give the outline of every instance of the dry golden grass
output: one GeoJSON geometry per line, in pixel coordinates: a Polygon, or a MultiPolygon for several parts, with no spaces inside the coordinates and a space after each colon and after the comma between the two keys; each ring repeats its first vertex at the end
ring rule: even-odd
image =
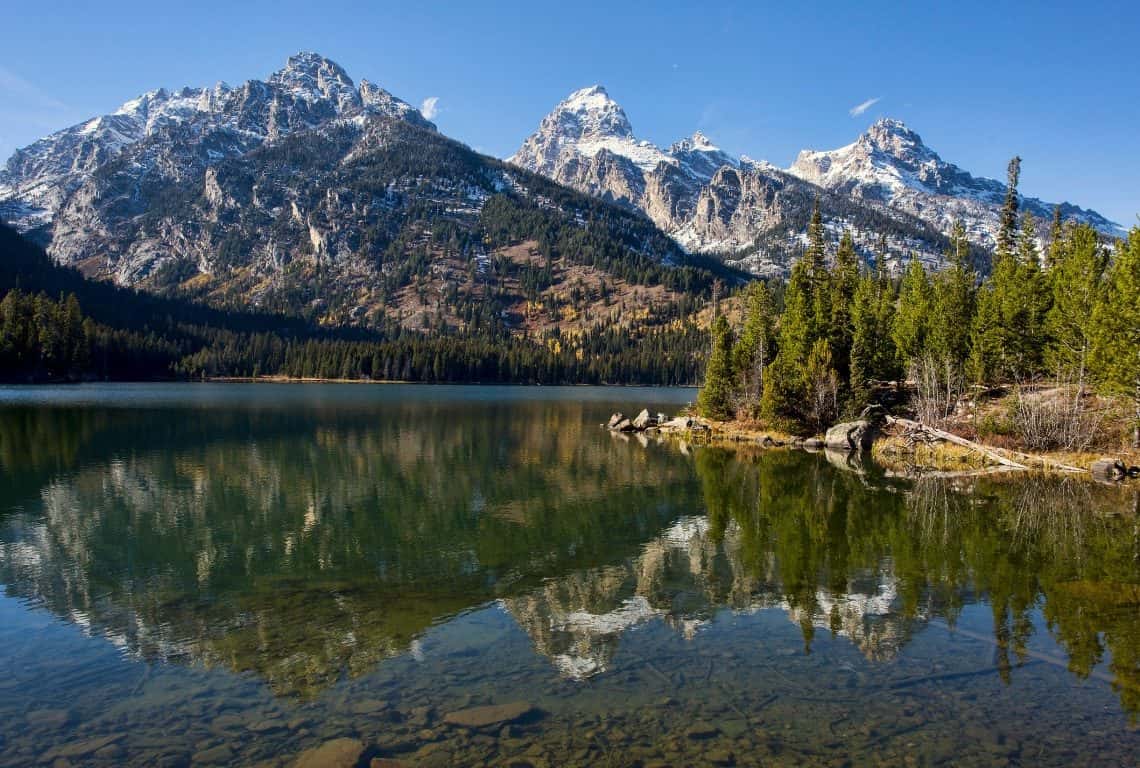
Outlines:
{"type": "Polygon", "coordinates": [[[892,435],[885,435],[874,442],[871,451],[872,458],[885,468],[900,471],[918,470],[944,472],[982,470],[998,465],[997,463],[978,452],[965,447],[943,442],[930,444],[920,443],[910,446],[903,438],[892,435]]]}

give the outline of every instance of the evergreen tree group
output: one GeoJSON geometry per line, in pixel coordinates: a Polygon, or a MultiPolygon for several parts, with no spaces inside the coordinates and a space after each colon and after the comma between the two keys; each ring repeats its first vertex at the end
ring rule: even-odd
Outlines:
{"type": "Polygon", "coordinates": [[[833,255],[828,254],[818,204],[808,225],[805,257],[793,266],[786,283],[756,283],[743,292],[744,317],[739,330],[715,327],[713,360],[706,373],[706,391],[697,404],[704,414],[714,418],[759,416],[775,428],[819,432],[843,413],[855,414],[874,399],[874,383],[898,380],[922,366],[933,366],[954,380],[993,385],[1051,377],[1076,384],[1078,398],[1091,388],[1129,401],[1135,418],[1134,440],[1140,445],[1140,226],[1114,245],[1086,223],[1062,222],[1059,209],[1045,238],[1040,238],[1038,221],[1018,208],[1019,157],[1010,161],[1007,193],[988,273],[982,276],[963,225],[954,226],[943,268],[932,273],[917,259],[908,260],[900,275],[892,276],[885,262],[885,243],[872,258],[860,259],[848,232],[833,255]]]}

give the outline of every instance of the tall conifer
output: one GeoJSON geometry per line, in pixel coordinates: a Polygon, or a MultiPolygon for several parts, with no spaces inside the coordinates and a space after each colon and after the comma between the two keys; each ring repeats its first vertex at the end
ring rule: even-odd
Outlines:
{"type": "Polygon", "coordinates": [[[859,279],[859,262],[851,232],[845,231],[836,254],[835,263],[830,282],[830,327],[828,335],[834,367],[842,381],[847,381],[850,371],[850,359],[853,331],[852,313],[854,297],[859,279]]]}
{"type": "Polygon", "coordinates": [[[930,321],[932,291],[924,266],[918,259],[912,258],[908,266],[902,282],[892,335],[901,364],[905,367],[923,354],[925,348],[930,321]]]}
{"type": "Polygon", "coordinates": [[[968,358],[970,337],[969,331],[974,311],[976,276],[972,268],[969,243],[963,226],[959,220],[952,231],[950,250],[947,254],[948,267],[934,277],[928,346],[929,351],[937,363],[948,363],[956,369],[960,369],[968,358]]]}
{"type": "Polygon", "coordinates": [[[734,380],[731,363],[732,343],[732,335],[725,315],[719,314],[713,324],[712,331],[712,348],[706,368],[704,385],[699,394],[697,403],[700,414],[709,418],[720,420],[727,420],[733,418],[734,380]]]}
{"type": "Polygon", "coordinates": [[[745,319],[742,331],[733,349],[733,367],[740,380],[741,390],[746,408],[755,409],[759,404],[760,395],[763,390],[765,369],[770,365],[775,355],[776,341],[776,313],[772,296],[766,281],[756,281],[749,285],[745,293],[745,319]]]}
{"type": "Polygon", "coordinates": [[[1133,446],[1140,448],[1140,226],[1132,228],[1127,238],[1118,242],[1114,260],[1107,274],[1103,291],[1094,313],[1092,359],[1094,372],[1108,391],[1124,396],[1131,402],[1133,422],[1133,446]]]}
{"type": "Polygon", "coordinates": [[[1020,156],[1015,156],[1009,162],[1007,169],[1007,189],[1001,213],[997,244],[998,255],[1013,255],[1016,250],[1019,206],[1018,189],[1021,160],[1020,156]]]}
{"type": "Polygon", "coordinates": [[[1052,370],[1070,375],[1079,382],[1084,382],[1095,329],[1093,316],[1102,287],[1101,283],[1107,259],[1096,232],[1087,223],[1070,227],[1056,238],[1050,247],[1052,266],[1049,274],[1052,291],[1052,305],[1048,313],[1046,322],[1049,340],[1046,362],[1052,370]]]}

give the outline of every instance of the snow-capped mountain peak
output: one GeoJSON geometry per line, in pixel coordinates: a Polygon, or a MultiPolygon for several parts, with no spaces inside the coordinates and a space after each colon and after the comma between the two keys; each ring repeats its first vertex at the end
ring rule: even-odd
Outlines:
{"type": "Polygon", "coordinates": [[[429,128],[435,128],[415,108],[365,80],[358,89],[342,67],[316,53],[302,52],[290,57],[284,66],[265,81],[251,80],[234,89],[221,82],[210,88],[154,89],[128,101],[114,111],[52,134],[14,153],[0,173],[0,215],[24,230],[50,223],[68,197],[89,179],[96,168],[163,130],[191,123],[196,127],[182,140],[188,145],[211,146],[200,154],[192,152],[181,157],[188,162],[213,161],[243,153],[266,141],[275,141],[294,131],[316,127],[330,120],[378,115],[403,119],[429,128]]]}
{"type": "Polygon", "coordinates": [[[349,108],[358,97],[354,83],[342,67],[318,54],[310,52],[302,52],[289,57],[285,67],[277,71],[269,78],[268,83],[284,90],[295,96],[310,102],[324,99],[333,101],[344,108],[349,108]]]}
{"type": "Polygon", "coordinates": [[[669,155],[692,177],[702,180],[711,179],[718,169],[726,165],[738,168],[739,162],[723,151],[699,130],[693,133],[691,137],[674,142],[669,149],[669,155]]]}
{"type": "MultiPolygon", "coordinates": [[[[645,173],[664,163],[671,163],[671,158],[650,142],[637,139],[625,111],[601,85],[593,85],[573,92],[559,103],[541,122],[537,131],[528,138],[509,161],[555,178],[566,173],[578,173],[584,164],[591,164],[596,157],[601,164],[617,158],[616,162],[628,162],[645,173]]],[[[634,183],[639,171],[634,170],[626,174],[634,183]]]]}
{"type": "MultiPolygon", "coordinates": [[[[862,200],[900,210],[918,217],[945,234],[959,221],[963,223],[972,240],[986,246],[994,245],[1005,185],[995,180],[974,176],[942,158],[924,143],[920,136],[899,120],[883,118],[873,124],[851,144],[829,151],[802,150],[788,170],[791,174],[830,190],[846,193],[862,200]]],[[[1065,218],[1089,223],[1106,234],[1117,236],[1122,232],[1120,227],[1099,214],[1062,202],[1062,214],[1065,218]]],[[[1050,218],[1054,205],[1033,198],[1021,197],[1021,207],[1041,219],[1050,218]]]]}
{"type": "Polygon", "coordinates": [[[901,161],[914,165],[926,162],[940,162],[938,155],[924,144],[920,136],[905,125],[902,121],[883,117],[872,124],[856,143],[871,149],[885,153],[901,161]]]}
{"type": "Polygon", "coordinates": [[[571,135],[581,138],[593,138],[616,137],[632,138],[633,132],[629,120],[621,106],[611,98],[605,88],[600,85],[594,85],[573,92],[556,107],[548,117],[571,135]]]}
{"type": "Polygon", "coordinates": [[[690,137],[676,141],[670,147],[670,154],[678,154],[684,152],[696,151],[709,152],[720,152],[721,150],[703,133],[697,129],[690,137]]]}

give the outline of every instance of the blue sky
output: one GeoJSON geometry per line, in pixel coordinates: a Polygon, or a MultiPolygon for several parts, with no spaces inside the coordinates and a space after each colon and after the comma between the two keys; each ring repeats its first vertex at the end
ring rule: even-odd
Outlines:
{"type": "Polygon", "coordinates": [[[179,4],[107,1],[99,3],[12,3],[3,11],[0,54],[0,157],[52,131],[104,112],[148,89],[265,78],[297,50],[314,50],[342,64],[354,79],[369,78],[411,103],[438,98],[435,120],[444,132],[490,154],[508,156],[559,99],[578,87],[601,82],[625,108],[638,135],[664,145],[699,128],[724,148],[786,166],[801,148],[825,149],[847,144],[880,115],[903,119],[941,156],[977,174],[1001,178],[1010,155],[1023,156],[1022,192],[1051,201],[1063,199],[1092,207],[1129,227],[1140,212],[1140,57],[1133,52],[1140,25],[1140,2],[1006,3],[711,3],[528,2],[472,3],[202,2],[179,4]],[[872,99],[878,100],[855,116],[850,110],[872,99]]]}

